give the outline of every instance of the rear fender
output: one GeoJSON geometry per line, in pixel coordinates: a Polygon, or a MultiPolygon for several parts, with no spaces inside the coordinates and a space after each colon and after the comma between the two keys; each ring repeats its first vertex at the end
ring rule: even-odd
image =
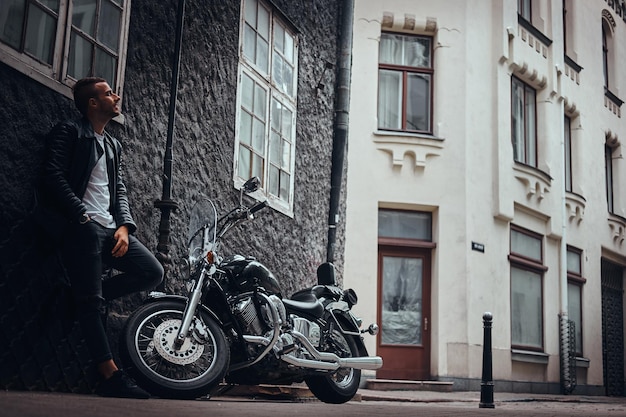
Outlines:
{"type": "Polygon", "coordinates": [[[359,330],[359,326],[348,305],[342,301],[334,302],[327,305],[326,309],[329,314],[331,320],[335,322],[340,332],[345,335],[352,338],[355,342],[359,351],[359,356],[368,356],[368,354],[360,331],[359,330]]]}

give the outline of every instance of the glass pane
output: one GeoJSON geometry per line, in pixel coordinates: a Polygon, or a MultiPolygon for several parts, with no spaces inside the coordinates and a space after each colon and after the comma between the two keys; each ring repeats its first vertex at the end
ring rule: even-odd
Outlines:
{"type": "Polygon", "coordinates": [[[580,285],[568,284],[568,316],[569,320],[573,321],[575,325],[575,337],[576,353],[582,353],[582,314],[581,291],[580,285]]]}
{"type": "Polygon", "coordinates": [[[70,45],[68,68],[68,74],[77,80],[90,75],[91,70],[92,56],[92,47],[89,42],[72,31],[70,45]]]}
{"type": "Polygon", "coordinates": [[[429,38],[383,33],[381,37],[379,49],[379,62],[385,64],[401,65],[406,66],[431,68],[430,49],[430,40],[429,38]]]}
{"type": "Polygon", "coordinates": [[[123,2],[124,4],[123,0],[112,0],[114,3],[120,6],[123,6],[123,2]]]}
{"type": "Polygon", "coordinates": [[[277,196],[279,196],[279,177],[280,173],[278,168],[272,165],[270,165],[269,172],[269,184],[268,189],[270,194],[277,196]]]}
{"type": "Polygon", "coordinates": [[[291,139],[292,137],[293,115],[292,111],[287,108],[283,105],[282,112],[282,121],[281,125],[282,125],[281,135],[286,138],[291,139]]]}
{"type": "Polygon", "coordinates": [[[512,104],[511,102],[512,110],[511,120],[512,126],[512,139],[514,155],[514,161],[523,162],[526,160],[524,143],[524,131],[525,127],[524,122],[524,89],[523,84],[514,78],[512,81],[512,104]]]}
{"type": "Polygon", "coordinates": [[[511,230],[511,252],[541,262],[542,260],[542,240],[515,230],[511,230]]]}
{"type": "Polygon", "coordinates": [[[379,210],[378,219],[378,237],[386,237],[412,239],[416,239],[430,241],[432,240],[432,218],[430,213],[387,210],[379,210]]]}
{"type": "Polygon", "coordinates": [[[404,39],[404,58],[403,65],[415,67],[430,67],[430,39],[424,38],[410,37],[406,36],[404,39]]]}
{"type": "Polygon", "coordinates": [[[39,0],[39,3],[58,13],[59,11],[59,0],[39,0]]]}
{"type": "Polygon", "coordinates": [[[116,86],[116,69],[117,59],[100,48],[96,48],[96,56],[94,76],[101,77],[105,79],[109,82],[111,86],[116,86]]]}
{"type": "Polygon", "coordinates": [[[401,73],[396,71],[380,70],[379,75],[378,102],[378,126],[382,129],[401,129],[402,125],[402,86],[401,73]]]}
{"type": "Polygon", "coordinates": [[[383,294],[381,340],[383,344],[422,345],[422,288],[423,260],[419,258],[392,257],[383,256],[382,277],[383,294]]]}
{"type": "Polygon", "coordinates": [[[98,35],[97,39],[105,45],[117,52],[119,45],[119,40],[121,20],[121,10],[109,2],[110,1],[103,1],[98,24],[98,35]]]}
{"type": "Polygon", "coordinates": [[[399,35],[394,35],[386,33],[381,34],[379,49],[379,63],[396,64],[400,64],[402,59],[402,48],[401,39],[399,35]]]}
{"type": "Polygon", "coordinates": [[[283,70],[283,60],[281,56],[275,53],[273,57],[272,68],[272,77],[274,84],[280,88],[281,90],[285,91],[283,84],[284,83],[283,70]]]}
{"type": "Polygon", "coordinates": [[[252,176],[256,176],[263,182],[264,177],[263,172],[263,159],[262,157],[258,155],[253,153],[252,156],[253,160],[251,177],[252,176]]]}
{"type": "Polygon", "coordinates": [[[280,132],[281,122],[281,110],[280,112],[281,103],[274,99],[272,99],[271,116],[271,126],[273,130],[280,132]]]}
{"type": "Polygon", "coordinates": [[[241,122],[239,134],[239,138],[240,142],[251,146],[252,130],[252,116],[248,112],[242,111],[241,114],[241,122]]]}
{"type": "Polygon", "coordinates": [[[251,27],[246,24],[244,28],[243,53],[246,58],[255,63],[256,39],[256,33],[251,27]]]}
{"type": "Polygon", "coordinates": [[[285,58],[289,63],[293,64],[294,62],[294,39],[289,33],[285,33],[285,39],[284,54],[285,58]]]}
{"type": "Polygon", "coordinates": [[[248,110],[252,111],[253,109],[254,81],[248,76],[244,74],[242,76],[241,93],[242,107],[248,110]]]}
{"type": "Polygon", "coordinates": [[[259,119],[254,118],[252,124],[252,146],[255,151],[262,153],[264,153],[265,124],[258,120],[259,119]]]}
{"type": "Polygon", "coordinates": [[[516,268],[511,268],[511,320],[512,344],[533,347],[542,348],[542,299],[541,276],[536,273],[516,268]]]}
{"type": "Polygon", "coordinates": [[[288,141],[283,141],[282,144],[282,154],[281,167],[283,170],[290,171],[291,166],[290,161],[291,163],[291,143],[287,142],[288,141]]]}
{"type": "Polygon", "coordinates": [[[293,89],[293,68],[285,62],[284,61],[283,70],[283,91],[290,96],[293,96],[294,92],[293,89]]]}
{"type": "Polygon", "coordinates": [[[266,119],[266,91],[260,86],[256,83],[254,94],[254,114],[258,117],[264,120],[266,119]]]}
{"type": "Polygon", "coordinates": [[[269,61],[269,46],[268,42],[257,36],[257,52],[256,63],[261,70],[266,74],[268,73],[269,61]]]}
{"type": "Polygon", "coordinates": [[[526,134],[527,159],[526,163],[531,166],[536,166],[536,142],[535,99],[535,91],[529,88],[526,88],[525,106],[526,124],[525,128],[526,134]]]}
{"type": "Polygon", "coordinates": [[[274,27],[274,48],[282,54],[284,51],[284,30],[279,24],[275,24],[274,27]]]}
{"type": "Polygon", "coordinates": [[[73,3],[72,20],[72,24],[86,33],[92,36],[95,36],[94,30],[97,0],[74,0],[73,3]]]}
{"type": "Polygon", "coordinates": [[[279,165],[281,157],[281,142],[280,136],[273,132],[270,137],[269,150],[269,156],[271,164],[279,165]]]}
{"type": "Polygon", "coordinates": [[[407,79],[407,89],[406,130],[430,131],[430,75],[418,74],[408,74],[407,79]]]}
{"type": "Polygon", "coordinates": [[[249,23],[250,25],[255,27],[256,25],[256,21],[257,1],[255,0],[245,0],[244,5],[244,17],[245,21],[249,23]]]}
{"type": "Polygon", "coordinates": [[[580,253],[571,251],[567,251],[567,271],[576,274],[581,275],[581,257],[580,253]]]}
{"type": "Polygon", "coordinates": [[[25,5],[24,0],[5,0],[0,7],[0,34],[0,39],[15,49],[20,49],[23,26],[23,19],[25,11],[25,5]]]}
{"type": "Polygon", "coordinates": [[[280,187],[279,196],[281,200],[288,201],[289,192],[290,176],[287,172],[281,170],[280,175],[280,187]]]}
{"type": "Polygon", "coordinates": [[[251,161],[251,151],[247,148],[243,146],[239,146],[238,170],[239,177],[246,179],[251,177],[250,173],[251,173],[250,167],[251,161]]]}
{"type": "Polygon", "coordinates": [[[265,40],[269,40],[270,16],[269,11],[259,4],[258,10],[257,31],[265,40]]]}
{"type": "Polygon", "coordinates": [[[49,15],[39,8],[32,5],[29,9],[26,34],[24,47],[24,51],[32,55],[42,61],[48,64],[52,64],[54,46],[57,22],[55,18],[49,15]]]}
{"type": "Polygon", "coordinates": [[[571,163],[572,165],[571,156],[571,123],[569,117],[564,117],[564,140],[565,150],[564,154],[565,162],[564,160],[565,178],[565,187],[566,191],[572,191],[572,176],[571,163]]]}

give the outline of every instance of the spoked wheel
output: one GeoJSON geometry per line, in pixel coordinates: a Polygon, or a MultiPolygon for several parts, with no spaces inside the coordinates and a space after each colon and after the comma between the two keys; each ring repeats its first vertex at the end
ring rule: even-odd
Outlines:
{"type": "MultiPolygon", "coordinates": [[[[358,390],[361,376],[361,370],[352,368],[341,368],[330,374],[322,376],[310,376],[305,379],[306,384],[314,395],[320,400],[327,403],[340,404],[344,403],[352,399],[358,390]]],[[[355,341],[349,336],[345,336],[331,324],[330,334],[326,342],[326,346],[322,351],[331,352],[340,357],[353,357],[358,356],[358,350],[355,341]]]]}
{"type": "Polygon", "coordinates": [[[207,314],[202,314],[202,320],[195,319],[197,326],[193,326],[181,347],[175,348],[174,343],[182,322],[184,304],[176,301],[164,300],[144,305],[134,312],[129,319],[123,331],[120,346],[120,354],[128,372],[134,377],[141,386],[153,394],[162,397],[171,398],[190,399],[205,395],[216,385],[220,383],[228,367],[230,354],[224,333],[212,317],[207,314]]]}

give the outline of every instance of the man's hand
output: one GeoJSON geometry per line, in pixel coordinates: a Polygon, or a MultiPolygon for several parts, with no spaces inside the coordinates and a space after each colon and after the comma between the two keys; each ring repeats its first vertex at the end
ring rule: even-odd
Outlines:
{"type": "Polygon", "coordinates": [[[125,255],[128,249],[129,243],[128,230],[127,226],[124,225],[119,227],[116,231],[114,235],[114,239],[116,240],[116,243],[112,250],[112,257],[121,257],[125,255]]]}

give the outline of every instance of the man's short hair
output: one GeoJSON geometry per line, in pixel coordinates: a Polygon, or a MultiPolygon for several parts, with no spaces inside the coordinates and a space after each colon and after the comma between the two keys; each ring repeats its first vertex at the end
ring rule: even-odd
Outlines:
{"type": "Polygon", "coordinates": [[[106,82],[106,80],[102,78],[98,77],[87,77],[77,81],[73,88],[73,92],[75,105],[79,111],[83,116],[86,116],[88,106],[90,98],[94,98],[97,97],[97,92],[95,86],[96,83],[106,82]]]}

